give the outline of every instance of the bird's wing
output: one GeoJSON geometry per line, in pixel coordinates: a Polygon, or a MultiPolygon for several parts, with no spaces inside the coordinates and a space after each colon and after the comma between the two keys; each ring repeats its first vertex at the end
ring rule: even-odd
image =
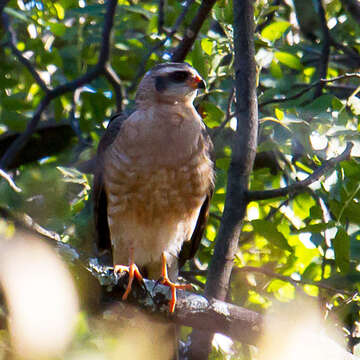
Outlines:
{"type": "Polygon", "coordinates": [[[103,159],[106,149],[112,144],[120,130],[122,124],[129,114],[116,114],[111,118],[105,133],[99,143],[96,159],[96,168],[94,178],[93,192],[94,200],[94,209],[95,225],[96,239],[98,250],[107,250],[111,251],[111,245],[107,214],[107,199],[104,187],[103,172],[104,174],[104,163],[103,159]]]}
{"type": "MultiPolygon", "coordinates": [[[[214,184],[211,182],[207,192],[206,197],[204,201],[200,210],[196,225],[190,241],[186,241],[183,245],[181,251],[179,255],[179,270],[184,265],[186,261],[194,257],[200,245],[201,240],[206,227],[207,220],[209,215],[210,206],[210,202],[213,194],[214,188],[214,184]]],[[[208,132],[204,129],[203,135],[207,146],[207,150],[213,162],[215,169],[215,155],[212,142],[208,132]]]]}

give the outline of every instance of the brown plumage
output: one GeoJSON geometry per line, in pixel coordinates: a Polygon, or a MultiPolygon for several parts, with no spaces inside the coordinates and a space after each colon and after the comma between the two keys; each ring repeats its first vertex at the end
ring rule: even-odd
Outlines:
{"type": "MultiPolygon", "coordinates": [[[[110,123],[106,132],[99,144],[94,184],[95,220],[100,248],[107,248],[111,245],[114,265],[131,265],[130,272],[137,270],[131,264],[136,264],[145,276],[155,279],[164,276],[163,255],[169,268],[169,276],[172,281],[176,280],[178,269],[186,260],[194,255],[202,237],[208,213],[210,200],[213,190],[214,176],[213,163],[210,157],[212,146],[201,118],[192,104],[198,89],[205,85],[197,72],[186,63],[165,63],[155,67],[145,75],[139,86],[136,97],[136,110],[129,116],[115,116],[110,123]]],[[[173,286],[169,279],[166,284],[173,286]]]]}

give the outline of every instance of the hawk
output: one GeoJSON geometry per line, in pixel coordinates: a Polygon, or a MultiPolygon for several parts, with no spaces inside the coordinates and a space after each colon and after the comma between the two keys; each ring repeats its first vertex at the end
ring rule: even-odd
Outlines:
{"type": "Polygon", "coordinates": [[[193,257],[199,245],[205,226],[214,185],[214,165],[211,159],[212,144],[201,118],[193,105],[198,89],[205,89],[205,83],[196,70],[186,63],[175,63],[169,62],[156,66],[146,73],[138,87],[135,100],[135,110],[129,117],[115,114],[99,144],[97,156],[97,166],[94,179],[95,221],[99,245],[102,249],[111,247],[115,271],[129,271],[129,283],[122,299],[128,297],[134,276],[142,280],[142,274],[148,278],[157,279],[161,276],[162,283],[169,286],[172,292],[172,299],[170,303],[170,312],[174,312],[176,297],[176,288],[185,288],[175,283],[178,271],[188,258],[193,257]]]}

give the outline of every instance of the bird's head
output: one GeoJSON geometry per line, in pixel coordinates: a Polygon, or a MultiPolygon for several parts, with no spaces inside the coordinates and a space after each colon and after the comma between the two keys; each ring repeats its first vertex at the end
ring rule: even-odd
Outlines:
{"type": "Polygon", "coordinates": [[[176,63],[168,62],[154,67],[146,73],[139,85],[136,97],[136,101],[139,105],[142,102],[152,101],[169,103],[184,102],[192,102],[197,94],[197,89],[205,89],[205,83],[196,70],[186,63],[176,63]]]}

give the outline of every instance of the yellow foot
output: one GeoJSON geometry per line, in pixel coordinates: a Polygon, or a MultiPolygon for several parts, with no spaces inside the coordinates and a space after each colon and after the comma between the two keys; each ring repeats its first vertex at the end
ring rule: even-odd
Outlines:
{"type": "Polygon", "coordinates": [[[143,280],[143,278],[136,264],[132,262],[129,266],[119,265],[115,265],[114,268],[114,273],[116,273],[127,272],[129,275],[129,279],[127,287],[125,292],[122,297],[122,300],[126,300],[131,290],[134,277],[136,277],[141,283],[143,280]]]}
{"type": "Polygon", "coordinates": [[[171,299],[169,305],[169,309],[170,313],[173,313],[175,309],[176,301],[176,289],[187,290],[191,290],[193,289],[191,284],[178,284],[171,281],[168,277],[166,261],[166,257],[164,253],[162,255],[162,269],[161,282],[162,284],[170,287],[171,291],[171,299]]]}

